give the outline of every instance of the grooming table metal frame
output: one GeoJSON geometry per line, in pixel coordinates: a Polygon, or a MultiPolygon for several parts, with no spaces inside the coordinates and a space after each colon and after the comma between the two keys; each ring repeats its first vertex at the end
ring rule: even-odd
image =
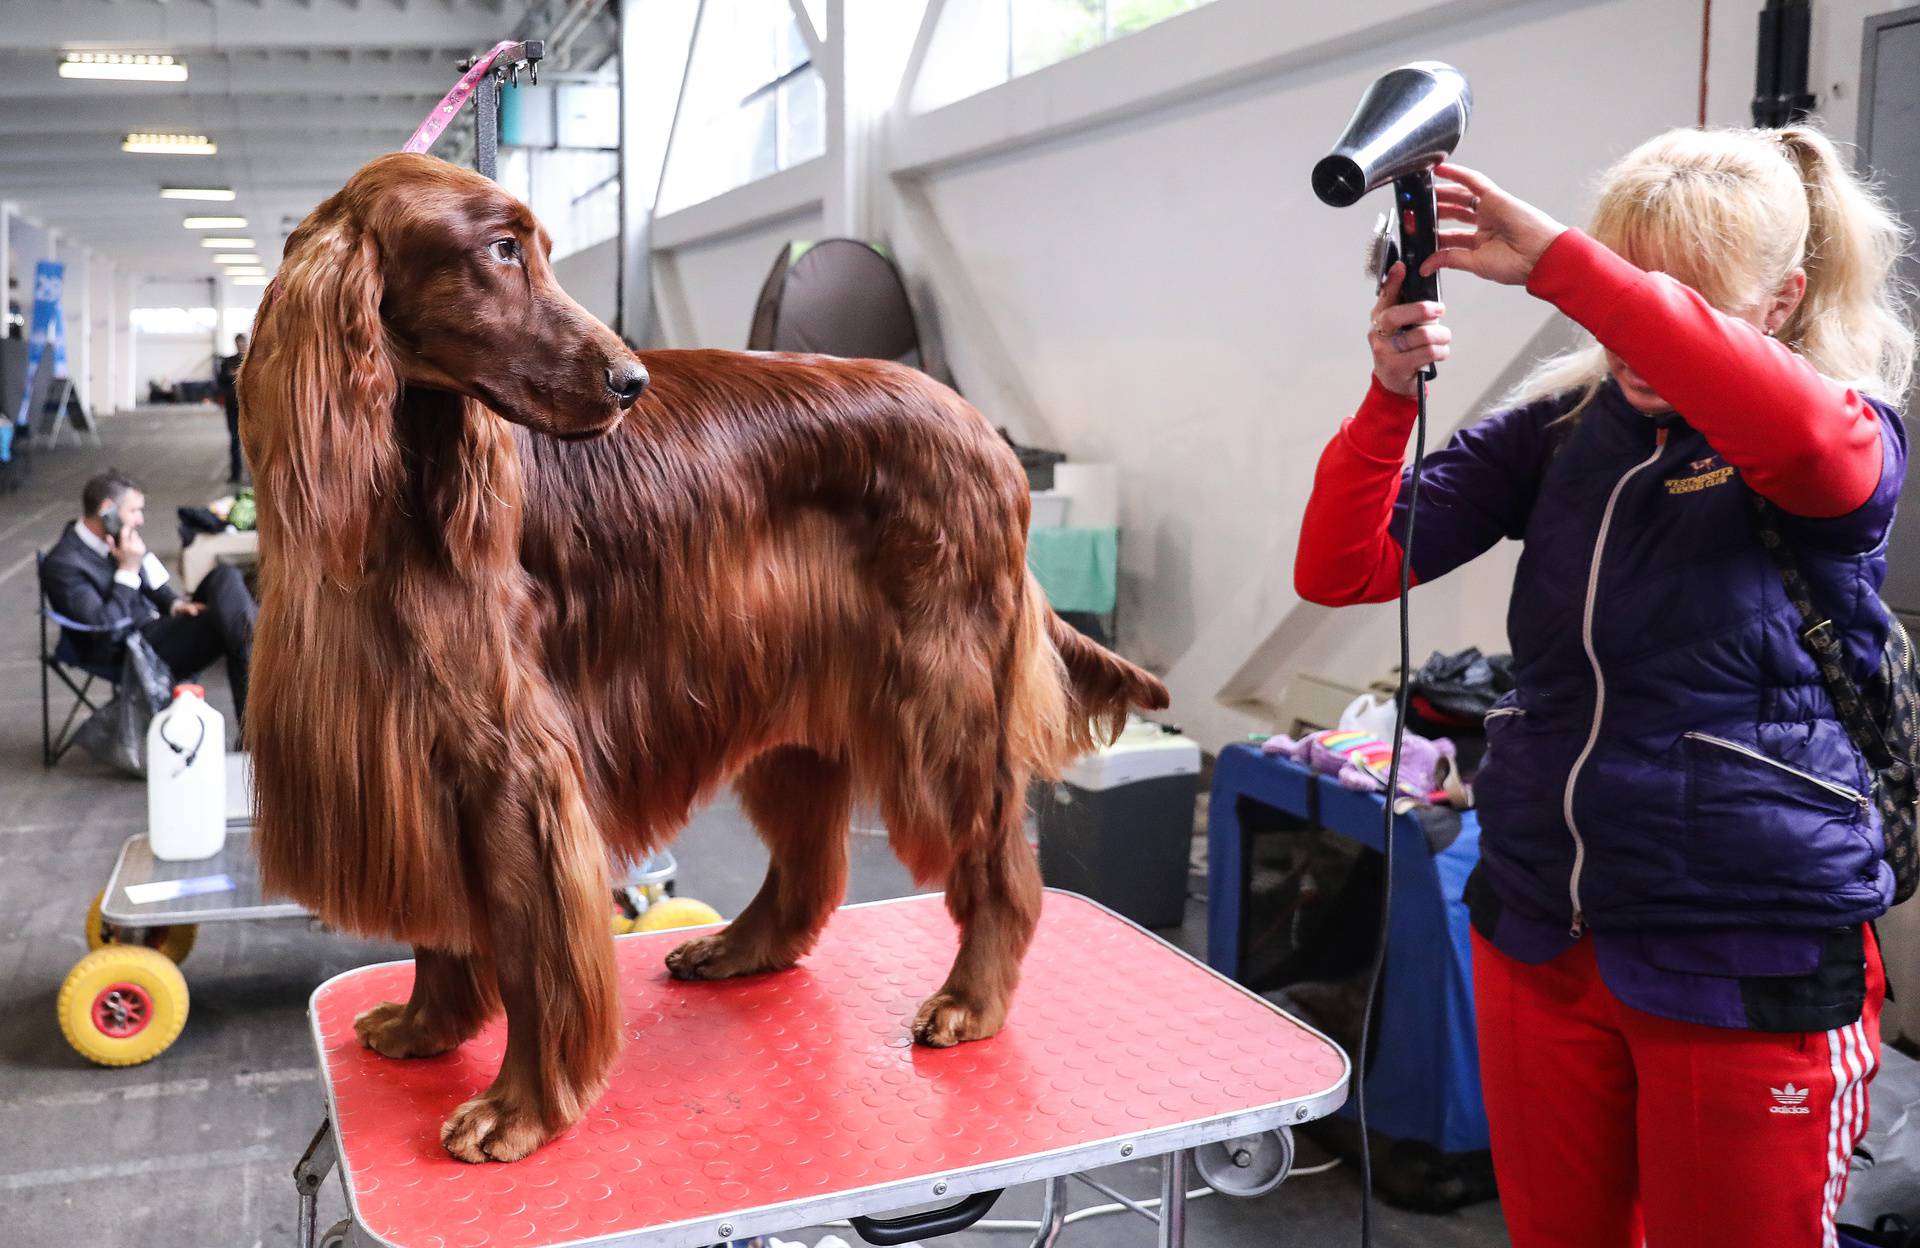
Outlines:
{"type": "Polygon", "coordinates": [[[1332,1041],[1165,942],[1084,897],[1050,890],[1011,1017],[998,1037],[941,1051],[910,1045],[906,1027],[917,1002],[939,984],[955,944],[953,925],[936,895],[851,906],[838,910],[816,950],[791,971],[715,983],[682,983],[668,978],[660,961],[688,930],[622,937],[617,943],[627,1044],[608,1092],[582,1122],[520,1163],[470,1166],[447,1157],[437,1141],[441,1119],[490,1080],[505,1039],[499,1021],[452,1055],[399,1064],[366,1052],[352,1036],[351,1017],[383,999],[404,999],[411,962],[357,968],[319,986],[309,1006],[327,1114],[295,1172],[302,1248],[561,1248],[697,1248],[851,1218],[884,1243],[964,1229],[1001,1188],[1046,1182],[1038,1246],[1053,1245],[1064,1224],[1066,1178],[1122,1162],[1162,1159],[1159,1244],[1182,1246],[1189,1149],[1322,1118],[1344,1101],[1351,1065],[1332,1041]],[[338,1168],[350,1216],[320,1235],[315,1200],[327,1174],[338,1168]],[[873,1214],[964,1197],[945,1224],[914,1214],[892,1241],[873,1214]]]}

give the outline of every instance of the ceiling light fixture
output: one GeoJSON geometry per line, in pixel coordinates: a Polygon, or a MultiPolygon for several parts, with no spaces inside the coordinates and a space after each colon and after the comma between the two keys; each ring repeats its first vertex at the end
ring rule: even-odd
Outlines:
{"type": "Polygon", "coordinates": [[[235,192],[230,188],[196,187],[175,187],[163,186],[160,190],[161,197],[167,199],[214,202],[227,202],[235,199],[235,192]]]}
{"type": "Polygon", "coordinates": [[[189,230],[204,229],[242,229],[247,227],[248,219],[243,216],[188,216],[183,221],[183,226],[189,230]]]}
{"type": "Polygon", "coordinates": [[[204,135],[157,132],[136,132],[127,134],[122,144],[122,150],[130,153],[176,155],[214,155],[218,147],[204,135]]]}
{"type": "Polygon", "coordinates": [[[213,263],[227,265],[251,265],[261,263],[259,256],[253,253],[239,252],[220,252],[212,257],[213,263]]]}
{"type": "Polygon", "coordinates": [[[255,239],[240,237],[207,237],[201,239],[201,246],[208,249],[229,250],[250,250],[256,247],[255,239]]]}
{"type": "Polygon", "coordinates": [[[64,54],[58,68],[59,77],[72,79],[179,82],[189,78],[187,65],[170,55],[158,54],[106,52],[72,52],[64,54]]]}
{"type": "Polygon", "coordinates": [[[237,282],[242,278],[257,277],[265,278],[266,272],[265,268],[257,266],[240,268],[230,268],[223,271],[227,276],[237,282]]]}

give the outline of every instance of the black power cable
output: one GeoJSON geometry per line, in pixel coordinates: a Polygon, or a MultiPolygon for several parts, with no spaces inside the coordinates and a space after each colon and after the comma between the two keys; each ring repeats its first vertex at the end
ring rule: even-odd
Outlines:
{"type": "Polygon", "coordinates": [[[1383,822],[1383,882],[1377,940],[1369,976],[1357,1056],[1353,1063],[1356,1074],[1356,1105],[1360,1137],[1362,1198],[1360,1241],[1363,1248],[1371,1248],[1373,1177],[1366,1105],[1366,1081],[1373,1014],[1384,971],[1392,897],[1394,828],[1402,753],[1410,696],[1410,635],[1409,598],[1414,531],[1426,438],[1427,414],[1427,369],[1415,374],[1417,417],[1399,581],[1399,673],[1396,694],[1396,713],[1383,822]]]}

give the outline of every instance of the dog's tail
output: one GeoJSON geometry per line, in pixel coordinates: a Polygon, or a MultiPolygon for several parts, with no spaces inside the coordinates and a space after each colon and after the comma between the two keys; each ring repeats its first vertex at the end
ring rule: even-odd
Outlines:
{"type": "Polygon", "coordinates": [[[1026,765],[1042,776],[1053,777],[1072,759],[1117,736],[1124,727],[1129,709],[1158,710],[1169,706],[1169,693],[1160,680],[1088,639],[1052,612],[1040,587],[1030,579],[1024,588],[1023,620],[1014,655],[1013,704],[1009,725],[1016,749],[1026,765]]]}
{"type": "Polygon", "coordinates": [[[1096,726],[1110,741],[1124,729],[1129,709],[1162,710],[1170,704],[1169,691],[1159,679],[1089,639],[1047,608],[1048,637],[1066,671],[1070,703],[1068,727],[1076,747],[1082,751],[1094,748],[1096,726]]]}

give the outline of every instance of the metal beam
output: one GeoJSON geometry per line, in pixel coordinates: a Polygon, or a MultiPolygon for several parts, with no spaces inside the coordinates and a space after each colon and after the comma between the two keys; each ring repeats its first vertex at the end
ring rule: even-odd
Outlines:
{"type": "Polygon", "coordinates": [[[299,131],[310,135],[318,132],[412,130],[432,105],[423,99],[406,97],[350,99],[289,94],[265,96],[153,100],[131,106],[127,101],[96,97],[55,103],[47,99],[0,98],[0,146],[11,146],[15,136],[93,134],[119,137],[131,130],[180,131],[208,134],[217,143],[225,143],[242,133],[258,131],[299,131]]]}
{"type": "Polygon", "coordinates": [[[665,4],[658,0],[617,0],[617,52],[621,130],[618,264],[615,329],[631,342],[648,347],[659,339],[659,322],[654,304],[653,231],[659,192],[686,94],[687,71],[707,8],[703,0],[688,14],[684,3],[665,4]],[[683,55],[662,65],[675,67],[650,80],[640,81],[641,68],[651,62],[645,53],[649,46],[684,49],[683,55]]]}
{"type": "Polygon", "coordinates": [[[13,0],[0,27],[0,48],[152,51],[194,48],[239,49],[308,46],[339,48],[439,48],[489,45],[515,26],[528,8],[524,0],[512,0],[504,12],[467,0],[404,4],[398,13],[380,7],[358,8],[333,0],[317,0],[305,7],[273,0],[259,8],[232,5],[196,6],[181,4],[102,4],[49,0],[13,0]]]}
{"type": "Polygon", "coordinates": [[[231,52],[177,49],[191,76],[181,83],[136,83],[63,79],[57,75],[58,53],[52,49],[0,51],[0,99],[82,100],[107,99],[123,104],[248,95],[316,94],[348,99],[375,97],[437,100],[451,82],[452,68],[471,47],[381,50],[322,47],[231,52]]]}

